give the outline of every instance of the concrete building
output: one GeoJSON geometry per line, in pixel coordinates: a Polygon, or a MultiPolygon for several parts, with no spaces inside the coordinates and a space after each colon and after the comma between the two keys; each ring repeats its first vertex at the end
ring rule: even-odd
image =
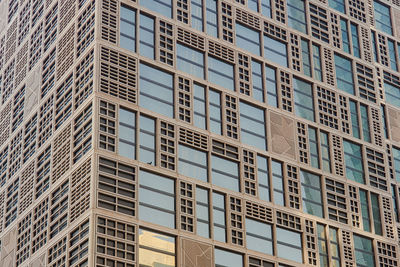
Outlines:
{"type": "Polygon", "coordinates": [[[105,266],[126,267],[196,267],[271,267],[317,266],[326,267],[399,267],[400,202],[400,0],[45,0],[1,0],[0,8],[0,266],[59,267],[105,266]]]}

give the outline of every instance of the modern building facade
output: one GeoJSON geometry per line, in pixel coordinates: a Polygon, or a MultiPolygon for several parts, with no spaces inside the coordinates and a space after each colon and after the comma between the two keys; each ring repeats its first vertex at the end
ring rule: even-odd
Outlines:
{"type": "Polygon", "coordinates": [[[302,266],[340,267],[399,267],[400,211],[400,0],[46,0],[1,0],[0,8],[0,266],[64,266],[167,267],[174,266],[279,267],[302,266]]]}

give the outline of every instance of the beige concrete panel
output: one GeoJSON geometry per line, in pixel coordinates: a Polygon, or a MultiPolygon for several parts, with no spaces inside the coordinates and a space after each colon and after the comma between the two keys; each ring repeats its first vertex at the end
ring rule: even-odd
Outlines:
{"type": "Polygon", "coordinates": [[[390,135],[393,141],[400,142],[400,111],[397,110],[392,108],[388,107],[388,118],[390,129],[390,135]]]}
{"type": "Polygon", "coordinates": [[[274,152],[294,159],[296,158],[295,153],[295,142],[294,121],[287,117],[277,113],[271,112],[270,115],[270,127],[272,144],[271,145],[272,152],[274,152]]]}
{"type": "Polygon", "coordinates": [[[45,267],[46,265],[46,254],[42,254],[42,255],[33,261],[30,265],[30,267],[45,267]]]}
{"type": "Polygon", "coordinates": [[[213,257],[212,252],[213,250],[211,245],[202,243],[192,240],[186,239],[182,239],[182,266],[185,267],[212,267],[212,261],[213,257]]]}
{"type": "MultiPolygon", "coordinates": [[[[8,257],[11,252],[13,254],[12,257],[13,259],[14,255],[14,250],[16,246],[16,228],[14,228],[8,232],[4,237],[2,241],[3,241],[1,253],[1,259],[4,260],[10,257],[8,257]]],[[[0,266],[13,266],[11,265],[1,265],[0,263],[0,266]]]]}
{"type": "Polygon", "coordinates": [[[35,68],[27,79],[26,84],[26,91],[25,114],[29,114],[31,110],[35,107],[38,102],[38,96],[40,92],[41,78],[41,68],[35,68]]]}
{"type": "Polygon", "coordinates": [[[5,29],[5,28],[7,25],[7,20],[8,16],[7,12],[8,8],[7,7],[7,2],[9,1],[2,1],[0,4],[0,30],[5,29]]]}

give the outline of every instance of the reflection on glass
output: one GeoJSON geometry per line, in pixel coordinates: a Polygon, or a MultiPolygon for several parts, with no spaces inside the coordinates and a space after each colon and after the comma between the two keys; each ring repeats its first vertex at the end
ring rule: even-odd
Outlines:
{"type": "Polygon", "coordinates": [[[173,237],[150,231],[142,229],[139,229],[139,266],[144,267],[150,266],[165,267],[176,267],[175,252],[175,238],[173,237]]]}

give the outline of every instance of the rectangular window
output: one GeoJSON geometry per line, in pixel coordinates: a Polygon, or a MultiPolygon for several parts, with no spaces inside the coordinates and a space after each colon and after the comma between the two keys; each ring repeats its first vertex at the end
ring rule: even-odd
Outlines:
{"type": "Polygon", "coordinates": [[[271,162],[272,176],[273,196],[274,203],[281,206],[285,206],[285,202],[284,189],[283,180],[282,163],[272,160],[271,162]]]}
{"type": "Polygon", "coordinates": [[[331,168],[330,149],[328,135],[328,134],[322,131],[320,131],[320,139],[321,147],[322,165],[322,169],[327,172],[331,172],[331,168]]]}
{"type": "MultiPolygon", "coordinates": [[[[175,266],[176,262],[175,257],[176,253],[175,248],[175,238],[170,236],[147,230],[139,229],[139,266],[175,266]]],[[[125,253],[122,251],[117,250],[117,253],[125,253]]]]}
{"type": "Polygon", "coordinates": [[[123,48],[130,50],[134,52],[136,51],[136,11],[127,7],[123,6],[121,6],[120,15],[120,46],[123,48]]]}
{"type": "Polygon", "coordinates": [[[173,179],[168,178],[145,171],[141,170],[139,173],[139,217],[141,220],[171,228],[175,228],[175,187],[173,179]]]}
{"type": "Polygon", "coordinates": [[[206,20],[207,18],[206,26],[206,30],[208,35],[218,38],[218,32],[217,13],[217,0],[206,0],[206,20]]]}
{"type": "Polygon", "coordinates": [[[172,18],[172,0],[140,0],[140,5],[145,7],[153,11],[169,18],[172,18]]]}
{"type": "Polygon", "coordinates": [[[234,91],[234,67],[233,65],[220,60],[210,56],[208,58],[208,81],[230,90],[234,91]]]}
{"type": "Polygon", "coordinates": [[[209,91],[209,106],[210,126],[210,131],[217,134],[221,135],[222,131],[221,112],[221,100],[220,93],[216,91],[210,90],[209,91]]]}
{"type": "Polygon", "coordinates": [[[334,228],[330,227],[329,228],[329,234],[331,258],[332,267],[341,267],[341,262],[339,246],[338,230],[334,228]]]}
{"type": "Polygon", "coordinates": [[[300,171],[301,177],[302,198],[303,200],[303,211],[309,214],[317,216],[323,218],[324,215],[323,210],[323,205],[321,195],[321,187],[320,176],[302,170],[300,171]]]}
{"type": "Polygon", "coordinates": [[[320,167],[319,162],[318,140],[317,137],[317,130],[314,128],[309,126],[308,129],[308,135],[310,151],[311,162],[311,166],[315,168],[319,168],[320,167]]]}
{"type": "Polygon", "coordinates": [[[219,193],[213,192],[212,195],[213,216],[213,220],[214,240],[216,240],[222,242],[226,242],[226,230],[225,209],[225,197],[224,195],[219,193]]]}
{"type": "Polygon", "coordinates": [[[154,47],[155,43],[154,38],[155,40],[154,33],[154,19],[143,14],[140,14],[140,21],[139,34],[140,38],[139,45],[139,49],[140,55],[147,57],[151,59],[154,59],[154,47]]]}
{"type": "Polygon", "coordinates": [[[340,12],[345,13],[345,9],[344,0],[329,0],[329,7],[330,7],[340,12]]]}
{"type": "Polygon", "coordinates": [[[204,55],[203,53],[196,50],[180,44],[179,43],[176,45],[177,55],[177,69],[184,72],[199,78],[204,79],[204,55]]]}
{"type": "Polygon", "coordinates": [[[120,107],[119,112],[119,127],[118,132],[119,138],[118,149],[119,155],[132,159],[136,159],[136,113],[120,107]]]}
{"type": "Polygon", "coordinates": [[[210,227],[209,206],[209,192],[207,189],[199,188],[201,187],[196,187],[196,215],[197,223],[196,227],[197,231],[197,235],[199,235],[203,237],[208,238],[210,237],[210,227]]]}
{"type": "Polygon", "coordinates": [[[301,42],[302,54],[303,72],[306,75],[310,77],[311,77],[311,70],[310,55],[310,51],[309,44],[307,40],[302,39],[301,42]]]}
{"type": "Polygon", "coordinates": [[[238,47],[256,55],[260,55],[260,33],[257,31],[243,25],[239,23],[236,23],[235,34],[236,32],[236,44],[238,47]]]}
{"type": "Polygon", "coordinates": [[[264,110],[245,103],[241,101],[240,104],[240,112],[241,142],[248,145],[256,147],[262,150],[266,149],[265,119],[264,110]]]}
{"type": "Polygon", "coordinates": [[[363,190],[360,189],[360,194],[361,210],[362,218],[363,230],[369,232],[371,232],[371,221],[370,217],[368,196],[367,191],[363,190]]]}
{"type": "Polygon", "coordinates": [[[372,214],[373,218],[374,228],[375,234],[380,235],[382,235],[382,228],[380,212],[379,197],[377,194],[371,192],[370,194],[371,200],[372,214]]]}
{"type": "Polygon", "coordinates": [[[287,5],[288,23],[289,27],[290,27],[301,32],[306,34],[307,32],[307,28],[305,12],[305,7],[304,0],[287,0],[287,5]]]}
{"type": "Polygon", "coordinates": [[[352,62],[348,59],[341,56],[337,54],[335,54],[335,66],[336,74],[337,88],[350,94],[354,94],[354,84],[353,77],[352,62]]]}
{"type": "Polygon", "coordinates": [[[314,121],[314,110],[313,95],[312,88],[311,84],[308,83],[304,81],[294,78],[293,79],[294,98],[295,102],[295,114],[300,117],[311,121],[314,121]]]}
{"type": "Polygon", "coordinates": [[[259,12],[259,9],[258,4],[259,0],[248,0],[248,8],[256,12],[259,12]]]}
{"type": "Polygon", "coordinates": [[[203,181],[208,182],[207,167],[207,153],[190,147],[179,144],[178,151],[178,172],[188,177],[194,178],[203,181]]]}
{"type": "Polygon", "coordinates": [[[252,67],[251,65],[252,73],[252,78],[251,80],[252,84],[252,88],[253,98],[261,102],[265,101],[264,100],[263,80],[262,68],[262,64],[256,61],[252,60],[252,67]]]}
{"type": "Polygon", "coordinates": [[[268,160],[267,158],[260,155],[257,155],[257,175],[259,194],[259,198],[262,200],[269,202],[271,201],[270,196],[269,175],[268,160]]]}
{"type": "Polygon", "coordinates": [[[346,178],[363,184],[365,183],[364,178],[363,162],[362,159],[361,146],[359,145],[346,140],[343,140],[344,153],[344,159],[346,166],[346,178]]]}
{"type": "Polygon", "coordinates": [[[277,89],[276,74],[276,70],[268,66],[265,66],[266,78],[267,95],[267,99],[268,105],[275,107],[278,107],[277,89]]]}
{"type": "Polygon", "coordinates": [[[377,54],[377,46],[375,32],[373,31],[371,31],[372,45],[374,60],[375,62],[379,62],[377,54]]]}
{"type": "Polygon", "coordinates": [[[386,116],[386,110],[384,105],[382,103],[381,108],[382,122],[384,133],[386,140],[388,137],[388,130],[386,116]]]}
{"type": "Polygon", "coordinates": [[[350,100],[350,111],[351,115],[352,129],[353,137],[358,138],[360,138],[360,127],[359,123],[358,114],[357,103],[354,101],[350,100]]]}
{"type": "Polygon", "coordinates": [[[397,60],[395,48],[395,44],[394,41],[390,40],[388,40],[388,46],[389,50],[388,53],[390,60],[390,68],[396,71],[398,70],[397,65],[397,60]]]}
{"type": "Polygon", "coordinates": [[[296,232],[284,229],[280,227],[276,227],[277,250],[277,256],[286,259],[301,263],[303,262],[301,234],[296,232]]]}
{"type": "Polygon", "coordinates": [[[271,18],[271,4],[270,0],[258,0],[261,1],[261,9],[262,15],[266,17],[271,18]]]}
{"type": "Polygon", "coordinates": [[[325,231],[325,226],[321,224],[318,223],[317,225],[318,243],[319,250],[320,266],[323,267],[328,267],[329,265],[328,253],[327,248],[327,239],[325,231]]]}
{"type": "Polygon", "coordinates": [[[400,222],[399,209],[398,203],[399,199],[399,194],[397,193],[396,186],[397,185],[393,184],[391,186],[392,200],[394,213],[396,221],[396,222],[400,222]]]}
{"type": "Polygon", "coordinates": [[[140,128],[139,139],[140,144],[139,149],[139,157],[140,161],[141,161],[148,164],[155,165],[155,120],[151,118],[141,115],[139,121],[140,128]]]}
{"type": "Polygon", "coordinates": [[[271,225],[254,220],[247,218],[245,219],[246,233],[246,243],[248,249],[271,255],[273,255],[273,246],[272,229],[271,225]]]}
{"type": "Polygon", "coordinates": [[[362,104],[360,104],[361,121],[362,127],[363,139],[368,142],[371,142],[371,139],[369,125],[368,108],[366,105],[362,104]]]}
{"type": "Polygon", "coordinates": [[[195,30],[203,31],[203,15],[202,0],[191,0],[191,18],[192,28],[197,29],[195,30]]]}
{"type": "Polygon", "coordinates": [[[348,53],[350,53],[350,48],[349,33],[347,24],[347,20],[346,20],[342,18],[340,20],[340,25],[341,29],[342,37],[343,50],[348,53]]]}
{"type": "Polygon", "coordinates": [[[354,242],[355,253],[356,263],[357,267],[375,267],[374,251],[373,250],[372,240],[369,239],[359,235],[353,234],[354,242]]]}
{"type": "Polygon", "coordinates": [[[352,23],[351,24],[351,35],[352,41],[353,55],[359,58],[360,58],[360,50],[359,43],[358,26],[356,24],[352,23]]]}
{"type": "Polygon", "coordinates": [[[393,146],[392,149],[393,160],[394,170],[394,175],[397,182],[400,182],[400,149],[393,146]]]}
{"type": "Polygon", "coordinates": [[[193,103],[194,109],[193,118],[194,126],[198,127],[202,129],[206,129],[206,112],[205,107],[206,109],[205,102],[205,89],[202,85],[194,84],[194,89],[193,93],[194,97],[193,98],[193,103]]]}
{"type": "Polygon", "coordinates": [[[391,21],[390,8],[387,6],[375,0],[374,3],[374,9],[375,25],[376,29],[377,29],[390,35],[393,35],[392,30],[391,21]]]}
{"type": "Polygon", "coordinates": [[[264,58],[272,62],[285,67],[288,67],[287,58],[288,58],[286,44],[280,41],[271,38],[265,35],[264,36],[264,58]]]}
{"type": "Polygon", "coordinates": [[[313,60],[314,72],[314,76],[318,81],[322,81],[322,69],[321,64],[320,47],[317,45],[313,44],[312,46],[313,54],[313,60]]]}
{"type": "Polygon", "coordinates": [[[238,192],[240,187],[239,180],[239,164],[236,162],[213,155],[211,157],[211,178],[214,185],[220,186],[224,188],[238,192]]]}
{"type": "Polygon", "coordinates": [[[214,249],[215,261],[215,267],[243,267],[243,255],[225,250],[217,248],[214,249]]]}
{"type": "Polygon", "coordinates": [[[385,98],[387,103],[393,105],[397,107],[400,107],[400,88],[394,85],[390,84],[385,81],[384,84],[385,98]]]}
{"type": "Polygon", "coordinates": [[[139,83],[140,97],[139,102],[140,106],[161,114],[168,117],[173,118],[174,100],[173,75],[160,70],[149,66],[144,64],[140,64],[140,72],[139,83]]]}

